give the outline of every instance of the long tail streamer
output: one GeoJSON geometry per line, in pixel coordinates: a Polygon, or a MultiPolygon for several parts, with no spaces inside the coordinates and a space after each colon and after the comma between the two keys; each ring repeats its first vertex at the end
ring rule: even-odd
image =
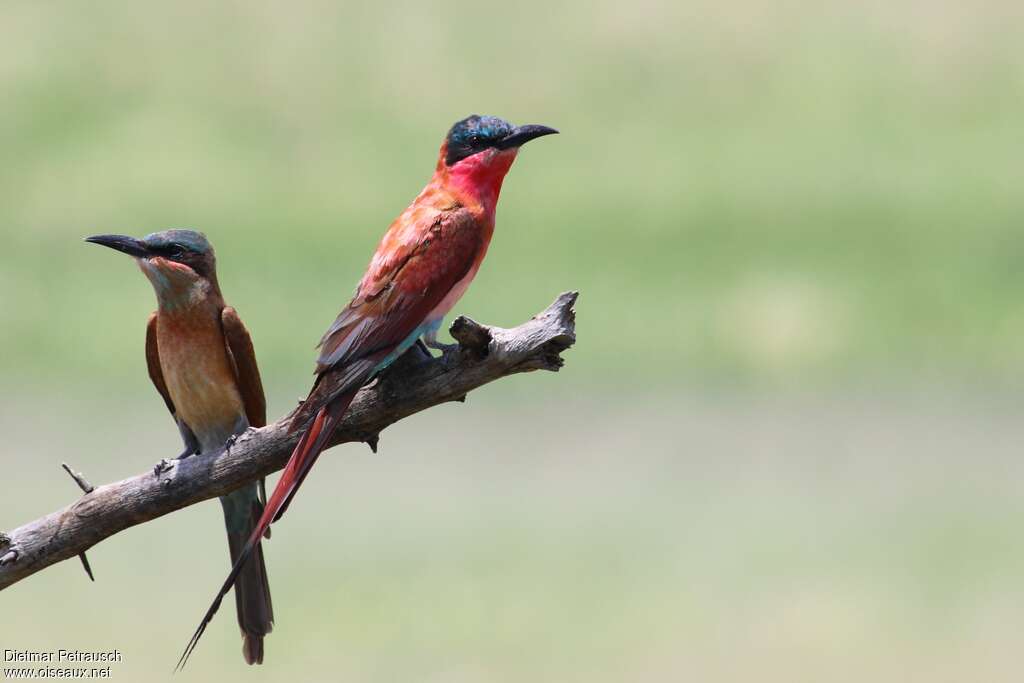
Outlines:
{"type": "Polygon", "coordinates": [[[175,667],[175,672],[183,669],[206,629],[218,610],[224,597],[231,589],[245,564],[261,541],[265,531],[282,516],[320,454],[325,448],[359,388],[340,394],[319,410],[313,422],[298,442],[257,523],[241,551],[231,570],[205,614],[175,667]]]}

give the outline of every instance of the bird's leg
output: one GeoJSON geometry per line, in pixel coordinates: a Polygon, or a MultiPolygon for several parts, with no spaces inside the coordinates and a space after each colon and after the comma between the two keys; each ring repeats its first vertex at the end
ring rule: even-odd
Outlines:
{"type": "Polygon", "coordinates": [[[172,469],[176,463],[178,461],[198,453],[200,448],[198,440],[190,428],[179,417],[176,421],[184,444],[184,450],[177,456],[171,459],[163,458],[154,467],[154,474],[158,476],[162,473],[172,469]]]}
{"type": "Polygon", "coordinates": [[[455,352],[458,348],[458,344],[448,344],[442,343],[437,340],[437,328],[435,327],[425,332],[422,336],[422,340],[426,347],[440,351],[444,354],[455,352]]]}

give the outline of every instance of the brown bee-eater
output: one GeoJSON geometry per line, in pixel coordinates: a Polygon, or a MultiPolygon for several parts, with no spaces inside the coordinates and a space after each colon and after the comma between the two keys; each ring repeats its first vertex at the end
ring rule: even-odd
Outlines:
{"type": "MultiPolygon", "coordinates": [[[[138,239],[120,235],[96,235],[85,239],[133,256],[157,293],[158,309],[148,319],[145,349],[149,375],[175,420],[186,446],[179,458],[214,452],[250,427],[263,427],[266,423],[266,402],[250,336],[235,310],[225,304],[217,281],[214,250],[203,234],[189,230],[167,230],[138,239]]],[[[258,545],[234,583],[238,621],[242,633],[244,658],[248,664],[263,663],[263,637],[272,630],[273,612],[264,558],[258,545]]],[[[256,481],[221,498],[232,565],[238,560],[264,509],[256,481]]]]}

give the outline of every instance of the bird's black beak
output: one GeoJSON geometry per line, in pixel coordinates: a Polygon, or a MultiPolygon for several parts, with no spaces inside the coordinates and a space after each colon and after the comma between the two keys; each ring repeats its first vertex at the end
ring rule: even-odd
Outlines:
{"type": "Polygon", "coordinates": [[[151,254],[144,242],[133,237],[121,235],[107,234],[105,235],[96,235],[85,238],[86,242],[96,243],[139,258],[146,258],[151,254]]]}
{"type": "Polygon", "coordinates": [[[533,139],[543,136],[558,133],[557,129],[542,125],[531,125],[520,126],[514,129],[512,133],[503,138],[495,145],[498,149],[503,150],[518,147],[533,139]]]}

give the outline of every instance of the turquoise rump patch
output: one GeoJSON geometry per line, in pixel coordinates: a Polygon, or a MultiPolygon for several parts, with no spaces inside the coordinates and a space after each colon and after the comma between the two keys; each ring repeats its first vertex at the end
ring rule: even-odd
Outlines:
{"type": "Polygon", "coordinates": [[[432,321],[428,321],[421,324],[375,367],[373,374],[377,374],[385,369],[389,366],[415,343],[422,336],[430,332],[437,332],[443,319],[439,318],[432,321]]]}

